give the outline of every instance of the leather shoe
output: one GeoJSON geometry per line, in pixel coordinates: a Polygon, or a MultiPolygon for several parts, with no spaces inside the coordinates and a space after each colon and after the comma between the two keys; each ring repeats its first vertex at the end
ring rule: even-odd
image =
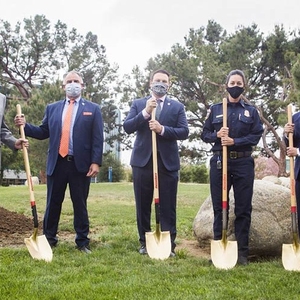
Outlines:
{"type": "Polygon", "coordinates": [[[87,246],[83,246],[81,247],[77,247],[78,250],[82,252],[87,254],[91,254],[92,252],[87,246]]]}
{"type": "Polygon", "coordinates": [[[139,250],[139,252],[141,255],[145,255],[148,254],[147,251],[146,246],[144,245],[142,245],[139,250]]]}
{"type": "Polygon", "coordinates": [[[237,262],[238,266],[239,265],[245,266],[248,265],[248,261],[247,257],[243,256],[239,256],[237,262]]]}

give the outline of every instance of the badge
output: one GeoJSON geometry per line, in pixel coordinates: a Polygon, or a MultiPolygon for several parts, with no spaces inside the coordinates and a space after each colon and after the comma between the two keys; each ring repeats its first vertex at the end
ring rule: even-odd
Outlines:
{"type": "Polygon", "coordinates": [[[248,110],[245,110],[244,112],[244,116],[249,117],[250,117],[250,114],[248,110]]]}

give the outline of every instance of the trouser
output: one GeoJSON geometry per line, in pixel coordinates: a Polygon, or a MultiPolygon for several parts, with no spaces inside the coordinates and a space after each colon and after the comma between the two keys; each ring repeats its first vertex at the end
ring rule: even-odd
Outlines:
{"type": "MultiPolygon", "coordinates": [[[[136,207],[137,226],[139,235],[139,240],[142,245],[145,245],[145,232],[151,231],[151,212],[153,197],[153,171],[152,156],[146,166],[142,167],[132,167],[134,188],[136,207]]],[[[159,155],[158,156],[158,167],[159,189],[160,213],[160,223],[162,231],[170,231],[170,234],[172,246],[172,250],[174,250],[176,246],[175,242],[176,234],[176,213],[177,197],[178,175],[178,171],[168,171],[164,166],[159,155]]]]}
{"type": "MultiPolygon", "coordinates": [[[[228,159],[227,175],[228,209],[229,211],[229,191],[232,185],[233,187],[235,210],[234,208],[235,218],[234,225],[235,235],[238,245],[238,251],[240,256],[247,256],[249,252],[249,234],[251,221],[253,188],[254,180],[254,161],[252,157],[248,157],[233,159],[228,159]]],[[[215,154],[210,161],[210,185],[214,214],[214,221],[213,228],[215,240],[220,240],[222,236],[222,169],[217,169],[217,157],[215,154]]]]}
{"type": "Polygon", "coordinates": [[[54,172],[51,176],[47,176],[47,202],[43,225],[43,232],[51,245],[55,245],[57,242],[57,235],[58,227],[62,206],[64,200],[67,184],[69,184],[70,195],[73,206],[74,215],[74,219],[73,223],[76,234],[75,241],[78,247],[87,246],[89,243],[88,232],[89,234],[89,222],[87,208],[87,199],[89,191],[90,179],[85,173],[81,173],[77,171],[74,161],[68,161],[65,159],[59,158],[56,165],[54,172]]]}
{"type": "Polygon", "coordinates": [[[295,181],[295,188],[296,198],[297,210],[298,233],[299,237],[300,235],[300,174],[299,174],[295,181]]]}

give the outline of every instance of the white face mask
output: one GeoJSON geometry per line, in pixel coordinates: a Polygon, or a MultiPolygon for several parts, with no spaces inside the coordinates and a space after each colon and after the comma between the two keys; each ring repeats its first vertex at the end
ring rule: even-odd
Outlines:
{"type": "Polygon", "coordinates": [[[82,88],[80,83],[72,82],[66,84],[65,89],[67,97],[76,98],[80,96],[82,88]]]}

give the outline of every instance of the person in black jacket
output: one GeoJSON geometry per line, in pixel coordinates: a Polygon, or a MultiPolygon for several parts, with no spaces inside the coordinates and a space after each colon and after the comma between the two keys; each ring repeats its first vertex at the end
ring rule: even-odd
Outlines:
{"type": "Polygon", "coordinates": [[[242,94],[245,88],[246,82],[244,73],[240,70],[233,70],[228,75],[226,81],[226,89],[228,93],[227,100],[227,121],[228,127],[223,127],[223,115],[222,102],[211,106],[210,111],[204,125],[201,138],[204,142],[213,143],[212,151],[213,155],[210,161],[210,186],[214,215],[214,222],[213,226],[214,240],[221,240],[222,236],[222,146],[227,146],[228,155],[227,164],[228,176],[227,181],[228,185],[227,192],[233,186],[235,205],[235,220],[234,224],[236,237],[238,245],[238,263],[244,265],[248,264],[249,243],[249,232],[251,221],[253,188],[254,180],[254,160],[252,156],[252,147],[257,145],[261,137],[263,130],[263,126],[256,108],[242,100],[242,94]]]}

